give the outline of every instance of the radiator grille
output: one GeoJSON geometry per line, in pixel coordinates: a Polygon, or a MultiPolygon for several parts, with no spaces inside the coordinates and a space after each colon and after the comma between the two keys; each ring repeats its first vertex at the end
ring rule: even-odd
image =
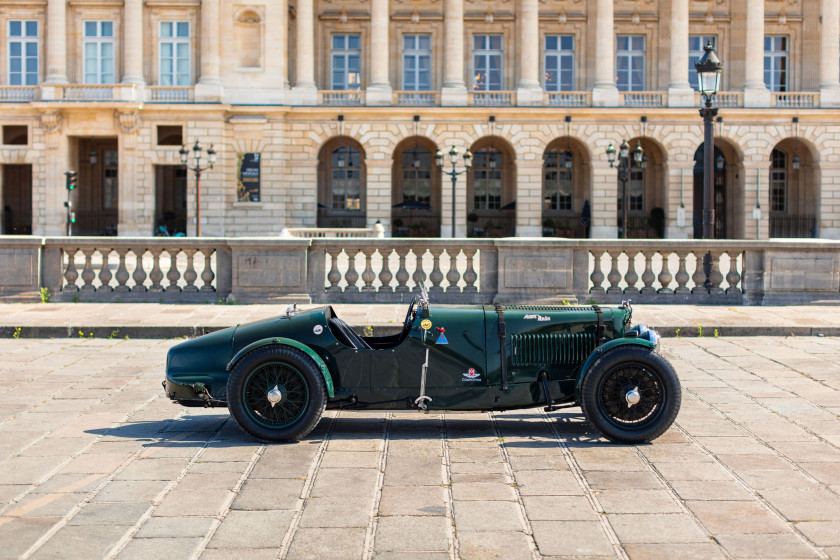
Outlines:
{"type": "Polygon", "coordinates": [[[512,352],[512,365],[517,366],[563,365],[577,364],[583,362],[596,347],[595,335],[591,333],[565,334],[556,333],[554,334],[520,334],[511,336],[512,352]]]}
{"type": "Polygon", "coordinates": [[[531,311],[542,311],[546,312],[553,311],[594,311],[593,306],[577,306],[573,305],[561,306],[555,306],[547,305],[543,306],[535,305],[513,305],[509,306],[504,306],[504,310],[531,311]]]}

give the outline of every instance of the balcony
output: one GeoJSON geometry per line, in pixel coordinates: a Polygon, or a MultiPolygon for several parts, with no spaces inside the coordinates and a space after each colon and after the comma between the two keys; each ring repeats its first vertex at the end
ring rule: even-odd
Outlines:
{"type": "MultiPolygon", "coordinates": [[[[714,106],[721,108],[736,108],[743,107],[744,103],[744,96],[743,92],[718,92],[715,97],[714,106]]],[[[699,106],[702,102],[699,92],[697,95],[698,103],[699,106]]]]}
{"type": "Polygon", "coordinates": [[[815,92],[771,92],[772,99],[771,103],[773,107],[782,108],[816,108],[820,106],[819,93],[815,92]]]}
{"type": "Polygon", "coordinates": [[[190,103],[194,101],[194,88],[191,86],[150,86],[146,88],[148,92],[147,97],[149,102],[160,103],[190,103]]]}
{"type": "Polygon", "coordinates": [[[516,103],[516,93],[513,91],[472,91],[468,93],[468,104],[472,106],[514,106],[516,103]]]}
{"type": "Polygon", "coordinates": [[[38,99],[39,90],[39,86],[0,86],[0,102],[30,102],[38,99]]]}
{"type": "Polygon", "coordinates": [[[620,105],[624,107],[639,107],[646,108],[667,107],[667,93],[659,91],[640,91],[636,92],[624,92],[620,93],[620,105]]]}
{"type": "Polygon", "coordinates": [[[318,92],[319,98],[319,105],[332,106],[359,106],[364,105],[364,92],[360,90],[321,90],[318,92]]]}
{"type": "Polygon", "coordinates": [[[440,91],[393,91],[394,104],[402,106],[436,106],[440,105],[440,91]]]}
{"type": "Polygon", "coordinates": [[[591,98],[591,92],[587,91],[566,91],[562,92],[544,92],[544,106],[555,107],[589,107],[592,105],[591,98]]]}

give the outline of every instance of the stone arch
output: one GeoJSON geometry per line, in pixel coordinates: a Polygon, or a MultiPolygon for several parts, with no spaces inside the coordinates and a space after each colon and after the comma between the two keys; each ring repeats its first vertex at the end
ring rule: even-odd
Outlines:
{"type": "Polygon", "coordinates": [[[787,137],[778,142],[770,152],[769,199],[770,237],[799,238],[810,238],[819,237],[820,203],[820,175],[819,152],[811,142],[800,137],[787,137]]]}
{"type": "Polygon", "coordinates": [[[467,174],[466,202],[467,216],[467,234],[471,237],[506,237],[515,235],[516,219],[516,153],[510,142],[500,136],[484,136],[473,143],[470,148],[473,155],[472,167],[467,174]]]}
{"type": "MultiPolygon", "coordinates": [[[[739,239],[745,237],[745,193],[746,177],[743,152],[738,144],[727,138],[715,136],[714,145],[713,165],[715,169],[713,183],[713,196],[715,203],[715,214],[714,235],[716,239],[731,238],[739,239]]],[[[701,141],[694,154],[693,185],[693,237],[701,240],[703,231],[702,214],[704,205],[703,196],[703,155],[704,145],[701,141]]]]}
{"type": "Polygon", "coordinates": [[[541,220],[543,236],[587,238],[591,223],[592,179],[590,154],[586,144],[576,137],[562,136],[549,142],[543,154],[542,187],[541,205],[542,211],[541,220]]]}
{"type": "Polygon", "coordinates": [[[345,227],[365,227],[366,223],[367,194],[366,189],[366,155],[363,146],[353,138],[346,136],[336,136],[324,143],[318,153],[318,188],[317,221],[318,227],[340,228],[345,227]]]}
{"type": "Polygon", "coordinates": [[[392,167],[391,224],[394,237],[440,237],[442,200],[441,196],[441,175],[435,161],[437,145],[428,138],[417,135],[403,139],[394,149],[392,167]]]}

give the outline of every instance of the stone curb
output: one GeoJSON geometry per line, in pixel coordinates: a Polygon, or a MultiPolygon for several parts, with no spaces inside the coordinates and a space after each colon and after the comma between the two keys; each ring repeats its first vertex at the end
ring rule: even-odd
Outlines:
{"type": "MultiPolygon", "coordinates": [[[[228,326],[135,326],[28,326],[20,327],[0,326],[0,338],[25,338],[29,339],[64,338],[149,339],[192,338],[223,329],[228,326]]],[[[657,327],[651,324],[663,338],[696,337],[775,336],[840,336],[840,327],[764,326],[716,326],[712,325],[701,327],[696,325],[657,327]]],[[[372,325],[373,336],[386,336],[399,332],[399,328],[392,325],[372,325]]],[[[361,335],[363,327],[354,327],[361,335]]]]}

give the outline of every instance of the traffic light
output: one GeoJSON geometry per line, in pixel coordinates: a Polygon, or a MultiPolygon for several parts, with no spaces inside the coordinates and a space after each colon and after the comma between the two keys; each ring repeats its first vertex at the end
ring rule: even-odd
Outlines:
{"type": "Polygon", "coordinates": [[[77,185],[77,173],[74,171],[65,172],[66,182],[66,189],[70,191],[74,190],[77,185]]]}

